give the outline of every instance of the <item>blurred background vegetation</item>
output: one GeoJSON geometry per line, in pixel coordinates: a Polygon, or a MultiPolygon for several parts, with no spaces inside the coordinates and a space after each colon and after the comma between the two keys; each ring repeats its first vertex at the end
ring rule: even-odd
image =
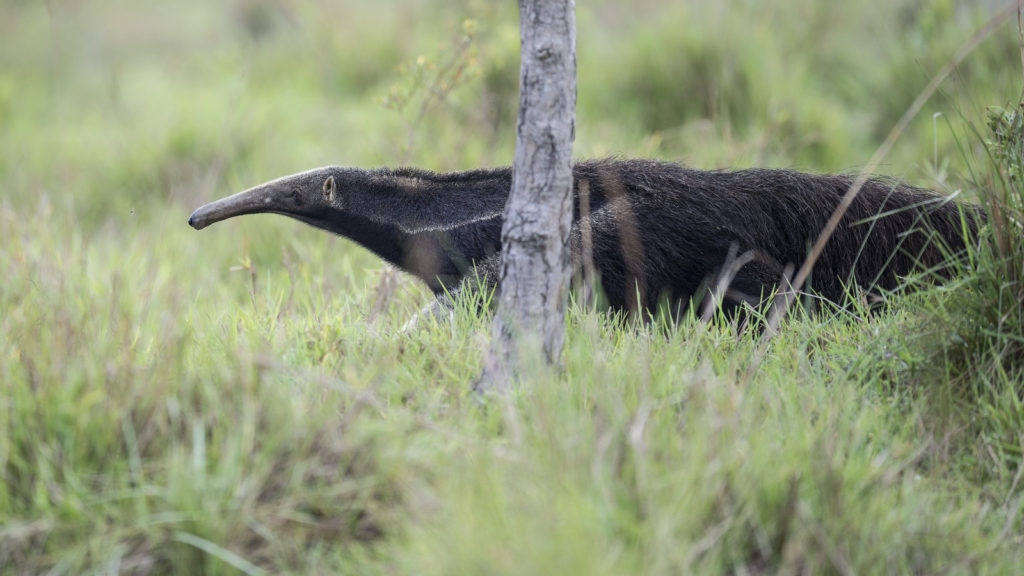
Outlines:
{"type": "MultiPolygon", "coordinates": [[[[1006,336],[1015,364],[996,361],[984,380],[958,369],[989,353],[992,326],[960,311],[1004,300],[1001,271],[937,312],[957,329],[918,323],[920,307],[849,323],[793,322],[749,380],[755,342],[725,326],[627,330],[579,310],[572,318],[565,374],[535,374],[536,387],[488,412],[465,393],[479,368],[486,321],[463,309],[453,326],[393,335],[428,293],[353,244],[274,215],[240,219],[196,234],[185,221],[198,205],[284,174],[328,164],[463,169],[511,163],[519,83],[516,3],[487,0],[0,1],[0,573],[466,573],[979,572],[1004,573],[1023,561],[1019,336],[1006,336]]],[[[579,90],[575,155],[672,158],[700,168],[789,167],[812,171],[857,171],[928,81],[999,5],[992,0],[802,0],[587,1],[577,3],[579,90]]],[[[945,192],[966,189],[983,150],[985,106],[1016,104],[1022,80],[1019,34],[1009,21],[969,56],[910,126],[879,171],[945,192]]],[[[990,305],[994,323],[1004,327],[1007,309],[990,305]]]]}
{"type": "MultiPolygon", "coordinates": [[[[376,2],[119,2],[114,0],[62,3],[5,0],[1,8],[0,101],[4,194],[21,208],[45,198],[70,209],[85,226],[165,215],[169,204],[184,213],[199,202],[278,175],[328,163],[365,166],[413,164],[440,171],[509,163],[512,156],[518,85],[518,22],[515,4],[483,0],[376,2]]],[[[818,171],[857,170],[932,75],[993,10],[994,1],[908,0],[835,4],[806,0],[763,2],[733,0],[726,2],[581,2],[579,6],[579,100],[576,156],[624,155],[676,159],[700,167],[784,166],[818,171]]],[[[959,161],[945,120],[980,119],[983,106],[1004,103],[1020,90],[1017,32],[1007,24],[971,56],[914,123],[882,170],[922,183],[941,175],[942,163],[959,161]],[[932,114],[943,114],[936,131],[932,114]]]]}

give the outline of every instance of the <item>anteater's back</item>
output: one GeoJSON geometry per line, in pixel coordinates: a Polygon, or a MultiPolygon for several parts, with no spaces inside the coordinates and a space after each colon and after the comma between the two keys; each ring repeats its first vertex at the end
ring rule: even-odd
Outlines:
{"type": "MultiPolygon", "coordinates": [[[[779,282],[787,265],[800,266],[855,177],[843,175],[814,175],[785,170],[698,171],[675,164],[650,161],[598,161],[577,164],[574,171],[577,200],[582,192],[589,200],[593,238],[592,257],[612,306],[632,308],[638,291],[646,306],[663,297],[689,300],[708,282],[717,278],[729,255],[752,257],[731,282],[735,302],[746,296],[755,302],[779,282]]],[[[901,277],[919,269],[942,270],[950,253],[963,251],[965,223],[969,239],[976,233],[980,211],[972,208],[963,220],[958,205],[931,192],[877,177],[867,182],[848,210],[815,266],[808,288],[830,301],[841,303],[851,282],[866,290],[897,288],[901,277]]],[[[582,237],[578,228],[574,232],[574,250],[582,258],[582,237]]]]}

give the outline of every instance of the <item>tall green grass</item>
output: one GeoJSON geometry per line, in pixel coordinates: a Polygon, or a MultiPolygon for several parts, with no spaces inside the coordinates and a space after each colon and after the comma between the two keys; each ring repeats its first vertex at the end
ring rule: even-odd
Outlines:
{"type": "MultiPolygon", "coordinates": [[[[1000,215],[956,282],[912,295],[895,295],[886,309],[860,315],[796,317],[785,323],[756,367],[757,335],[688,318],[636,327],[575,306],[569,317],[564,372],[536,369],[513,395],[483,403],[468,390],[481,365],[490,325],[466,299],[450,324],[425,324],[406,335],[399,329],[429,296],[423,288],[346,241],[271,215],[230,221],[196,234],[184,222],[196,205],[273,177],[322,164],[379,165],[402,161],[438,170],[508,163],[512,155],[518,67],[515,6],[480,1],[153,3],[102,0],[84,5],[0,2],[0,531],[0,573],[343,573],[1013,573],[1024,561],[1024,482],[1021,478],[1021,209],[1019,116],[998,116],[997,129],[959,138],[931,115],[980,120],[986,106],[1020,92],[1017,32],[1008,25],[967,59],[961,72],[906,133],[883,171],[926,185],[959,188],[1000,215]],[[419,88],[455,56],[466,68],[437,98],[419,88]],[[411,96],[407,106],[386,106],[393,89],[411,96]]],[[[829,171],[856,169],[924,82],[985,16],[987,2],[736,2],[719,3],[595,2],[578,5],[580,82],[577,152],[580,157],[614,154],[680,159],[704,168],[758,164],[829,171]]]]}
{"type": "Polygon", "coordinates": [[[989,109],[985,124],[972,123],[967,138],[984,143],[984,151],[973,161],[967,184],[976,190],[989,215],[989,225],[975,249],[970,253],[957,282],[933,290],[920,306],[922,319],[915,325],[922,364],[929,367],[919,376],[936,382],[923,385],[943,426],[958,426],[965,431],[953,446],[961,465],[968,466],[981,479],[995,479],[1009,488],[1003,504],[1010,505],[1022,479],[1024,467],[1024,263],[1024,188],[1020,179],[1024,149],[1024,131],[1019,107],[989,109]]]}

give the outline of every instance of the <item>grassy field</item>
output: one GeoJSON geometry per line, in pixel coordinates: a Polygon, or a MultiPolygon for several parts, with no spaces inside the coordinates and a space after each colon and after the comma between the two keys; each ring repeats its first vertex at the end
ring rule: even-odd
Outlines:
{"type": "MultiPolygon", "coordinates": [[[[518,20],[514,4],[482,0],[149,2],[0,0],[0,574],[721,574],[812,573],[1013,574],[1024,564],[1024,194],[1019,116],[988,129],[985,106],[1017,104],[1022,82],[1019,35],[1011,19],[974,50],[911,124],[878,171],[999,208],[991,236],[947,287],[894,296],[877,314],[792,317],[760,357],[756,335],[692,320],[633,327],[575,307],[569,318],[564,373],[536,369],[511,396],[481,402],[468,389],[481,367],[490,325],[464,301],[453,322],[401,334],[398,329],[429,298],[427,290],[351,243],[274,215],[239,219],[196,233],[185,224],[195,206],[272,178],[321,165],[413,165],[441,171],[511,163],[518,78],[518,20]]],[[[656,2],[579,2],[579,90],[576,157],[619,155],[679,160],[701,168],[764,166],[856,172],[928,81],[998,6],[995,2],[938,0],[656,2]]]]}

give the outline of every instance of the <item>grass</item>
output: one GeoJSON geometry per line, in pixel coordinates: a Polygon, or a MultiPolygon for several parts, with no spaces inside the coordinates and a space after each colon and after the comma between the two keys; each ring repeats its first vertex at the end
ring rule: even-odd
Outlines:
{"type": "MultiPolygon", "coordinates": [[[[273,216],[236,220],[196,234],[184,222],[198,204],[285,173],[329,163],[374,166],[402,161],[437,170],[508,163],[512,157],[518,44],[514,7],[478,1],[377,3],[134,3],[106,0],[84,7],[0,2],[0,444],[0,573],[650,574],[705,573],[1014,573],[1024,561],[1021,213],[1018,118],[1004,117],[1000,139],[985,126],[985,105],[1004,103],[1021,91],[1016,29],[1007,25],[974,52],[898,143],[882,171],[920,184],[961,191],[1004,216],[953,284],[893,298],[887,308],[866,316],[797,316],[784,323],[757,366],[757,335],[693,319],[635,327],[574,307],[569,317],[564,373],[537,368],[510,397],[482,403],[468,391],[481,366],[490,324],[463,301],[451,325],[427,325],[406,336],[398,330],[428,297],[424,289],[350,243],[273,216]],[[421,88],[451,61],[464,71],[437,93],[421,88]]],[[[759,165],[847,171],[861,165],[930,76],[986,16],[983,6],[937,1],[827,4],[815,2],[688,3],[668,8],[657,2],[579,4],[580,80],[577,154],[671,157],[702,167],[759,165]]]]}

